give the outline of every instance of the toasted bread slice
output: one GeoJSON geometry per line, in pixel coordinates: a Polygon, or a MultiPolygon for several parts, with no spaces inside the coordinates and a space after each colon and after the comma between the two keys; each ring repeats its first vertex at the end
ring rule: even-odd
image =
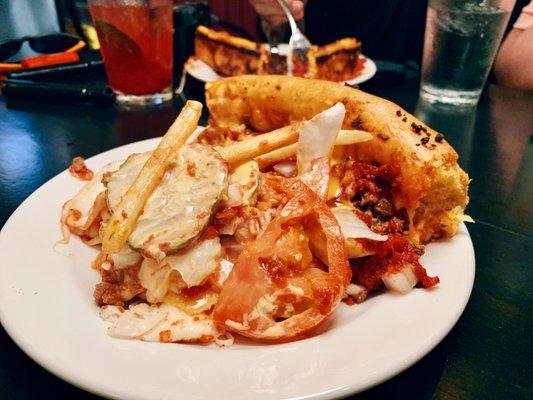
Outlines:
{"type": "Polygon", "coordinates": [[[317,47],[315,53],[315,62],[316,78],[340,82],[350,80],[360,74],[364,65],[365,59],[360,57],[361,51],[361,43],[353,38],[345,38],[326,45],[317,47]]]}
{"type": "Polygon", "coordinates": [[[258,44],[252,41],[246,39],[233,36],[226,32],[213,30],[203,26],[198,26],[195,37],[195,56],[205,62],[219,74],[225,76],[232,76],[257,73],[259,65],[260,49],[258,44]]]}
{"type": "MultiPolygon", "coordinates": [[[[223,76],[235,76],[247,74],[286,74],[287,68],[287,56],[281,56],[281,64],[274,67],[270,61],[270,54],[267,46],[239,37],[234,36],[224,31],[217,31],[201,25],[196,29],[195,42],[195,56],[208,64],[214,71],[223,76]]],[[[360,58],[361,43],[353,38],[345,38],[323,46],[313,46],[308,55],[308,70],[305,76],[311,78],[316,78],[337,81],[346,81],[352,79],[361,73],[365,58],[360,58]]]]}

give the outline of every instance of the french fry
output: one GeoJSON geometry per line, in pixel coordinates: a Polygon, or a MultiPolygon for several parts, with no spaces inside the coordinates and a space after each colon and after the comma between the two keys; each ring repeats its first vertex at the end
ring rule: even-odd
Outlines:
{"type": "Polygon", "coordinates": [[[298,139],[301,123],[295,123],[290,125],[280,128],[271,132],[255,136],[249,139],[241,141],[226,147],[221,148],[218,150],[223,159],[227,161],[231,167],[235,167],[245,161],[250,160],[257,156],[268,153],[279,148],[296,143],[298,139]]]}
{"type": "Polygon", "coordinates": [[[335,146],[351,145],[352,144],[364,142],[371,140],[374,136],[370,133],[365,131],[359,130],[340,130],[338,135],[335,141],[335,146]]]}
{"type": "Polygon", "coordinates": [[[255,160],[258,164],[260,169],[262,170],[266,168],[283,160],[285,160],[292,156],[296,154],[297,150],[297,143],[293,144],[256,157],[255,160]]]}
{"type": "MultiPolygon", "coordinates": [[[[288,146],[282,147],[265,154],[260,155],[255,158],[259,165],[260,169],[264,169],[278,162],[288,158],[296,154],[297,148],[297,142],[288,146]]],[[[334,144],[336,146],[344,146],[367,141],[372,139],[372,134],[365,131],[357,130],[340,130],[334,144]]]]}
{"type": "Polygon", "coordinates": [[[202,104],[195,101],[187,101],[181,112],[162,139],[158,146],[147,161],[132,185],[125,194],[118,206],[104,228],[102,250],[106,253],[115,253],[120,251],[131,233],[149,197],[159,184],[165,173],[171,160],[196,128],[202,111],[202,104]]]}

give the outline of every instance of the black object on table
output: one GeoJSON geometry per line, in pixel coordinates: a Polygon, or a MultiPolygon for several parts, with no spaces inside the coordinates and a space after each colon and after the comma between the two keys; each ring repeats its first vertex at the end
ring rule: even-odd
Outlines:
{"type": "Polygon", "coordinates": [[[25,79],[42,80],[46,81],[64,77],[67,74],[85,72],[96,69],[103,70],[104,64],[102,60],[98,59],[99,60],[82,61],[74,63],[55,65],[37,68],[33,68],[18,70],[6,73],[6,77],[9,79],[25,79]]]}
{"type": "Polygon", "coordinates": [[[105,85],[95,85],[48,82],[40,82],[18,79],[8,79],[0,83],[3,96],[7,99],[23,99],[47,101],[58,101],[65,102],[88,103],[98,105],[111,105],[115,100],[115,95],[111,89],[105,85]]]}
{"type": "Polygon", "coordinates": [[[104,68],[104,64],[98,52],[89,50],[80,52],[81,61],[76,63],[53,65],[43,67],[22,69],[6,73],[6,79],[0,82],[0,89],[2,94],[8,102],[16,99],[35,100],[49,102],[67,103],[71,104],[76,103],[92,104],[104,106],[112,104],[115,100],[115,96],[113,92],[108,86],[104,68]]]}
{"type": "MultiPolygon", "coordinates": [[[[468,212],[477,222],[468,226],[476,251],[476,278],[471,299],[458,323],[443,341],[423,359],[399,375],[380,385],[354,397],[354,399],[533,399],[532,347],[531,343],[533,231],[533,141],[533,94],[489,85],[476,112],[457,113],[441,111],[418,102],[418,84],[414,80],[393,88],[378,88],[366,85],[366,90],[396,102],[444,134],[460,155],[460,163],[472,179],[468,212]]],[[[174,102],[153,108],[133,110],[26,101],[0,102],[0,227],[23,200],[41,185],[67,167],[74,156],[89,157],[119,145],[161,135],[175,117],[184,100],[178,97],[174,102]]],[[[0,400],[41,398],[44,394],[56,399],[98,399],[62,381],[40,367],[24,354],[0,327],[0,400]]],[[[188,85],[185,96],[202,99],[200,88],[188,85]]]]}

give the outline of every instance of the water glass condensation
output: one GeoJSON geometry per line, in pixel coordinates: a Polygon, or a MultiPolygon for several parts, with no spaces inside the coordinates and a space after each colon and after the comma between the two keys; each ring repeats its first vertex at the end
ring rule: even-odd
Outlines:
{"type": "Polygon", "coordinates": [[[420,96],[428,102],[463,106],[476,105],[492,65],[511,12],[500,7],[502,1],[492,0],[429,0],[428,5],[422,69],[421,91],[420,96]]]}

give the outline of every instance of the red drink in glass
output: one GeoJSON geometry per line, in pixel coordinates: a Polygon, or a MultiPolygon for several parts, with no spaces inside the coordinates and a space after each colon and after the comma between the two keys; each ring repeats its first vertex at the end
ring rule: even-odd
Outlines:
{"type": "Polygon", "coordinates": [[[172,12],[173,0],[89,0],[90,10],[98,36],[105,65],[110,85],[117,95],[117,100],[121,102],[140,104],[152,104],[170,100],[172,96],[172,69],[173,65],[172,48],[173,25],[172,12]]]}

